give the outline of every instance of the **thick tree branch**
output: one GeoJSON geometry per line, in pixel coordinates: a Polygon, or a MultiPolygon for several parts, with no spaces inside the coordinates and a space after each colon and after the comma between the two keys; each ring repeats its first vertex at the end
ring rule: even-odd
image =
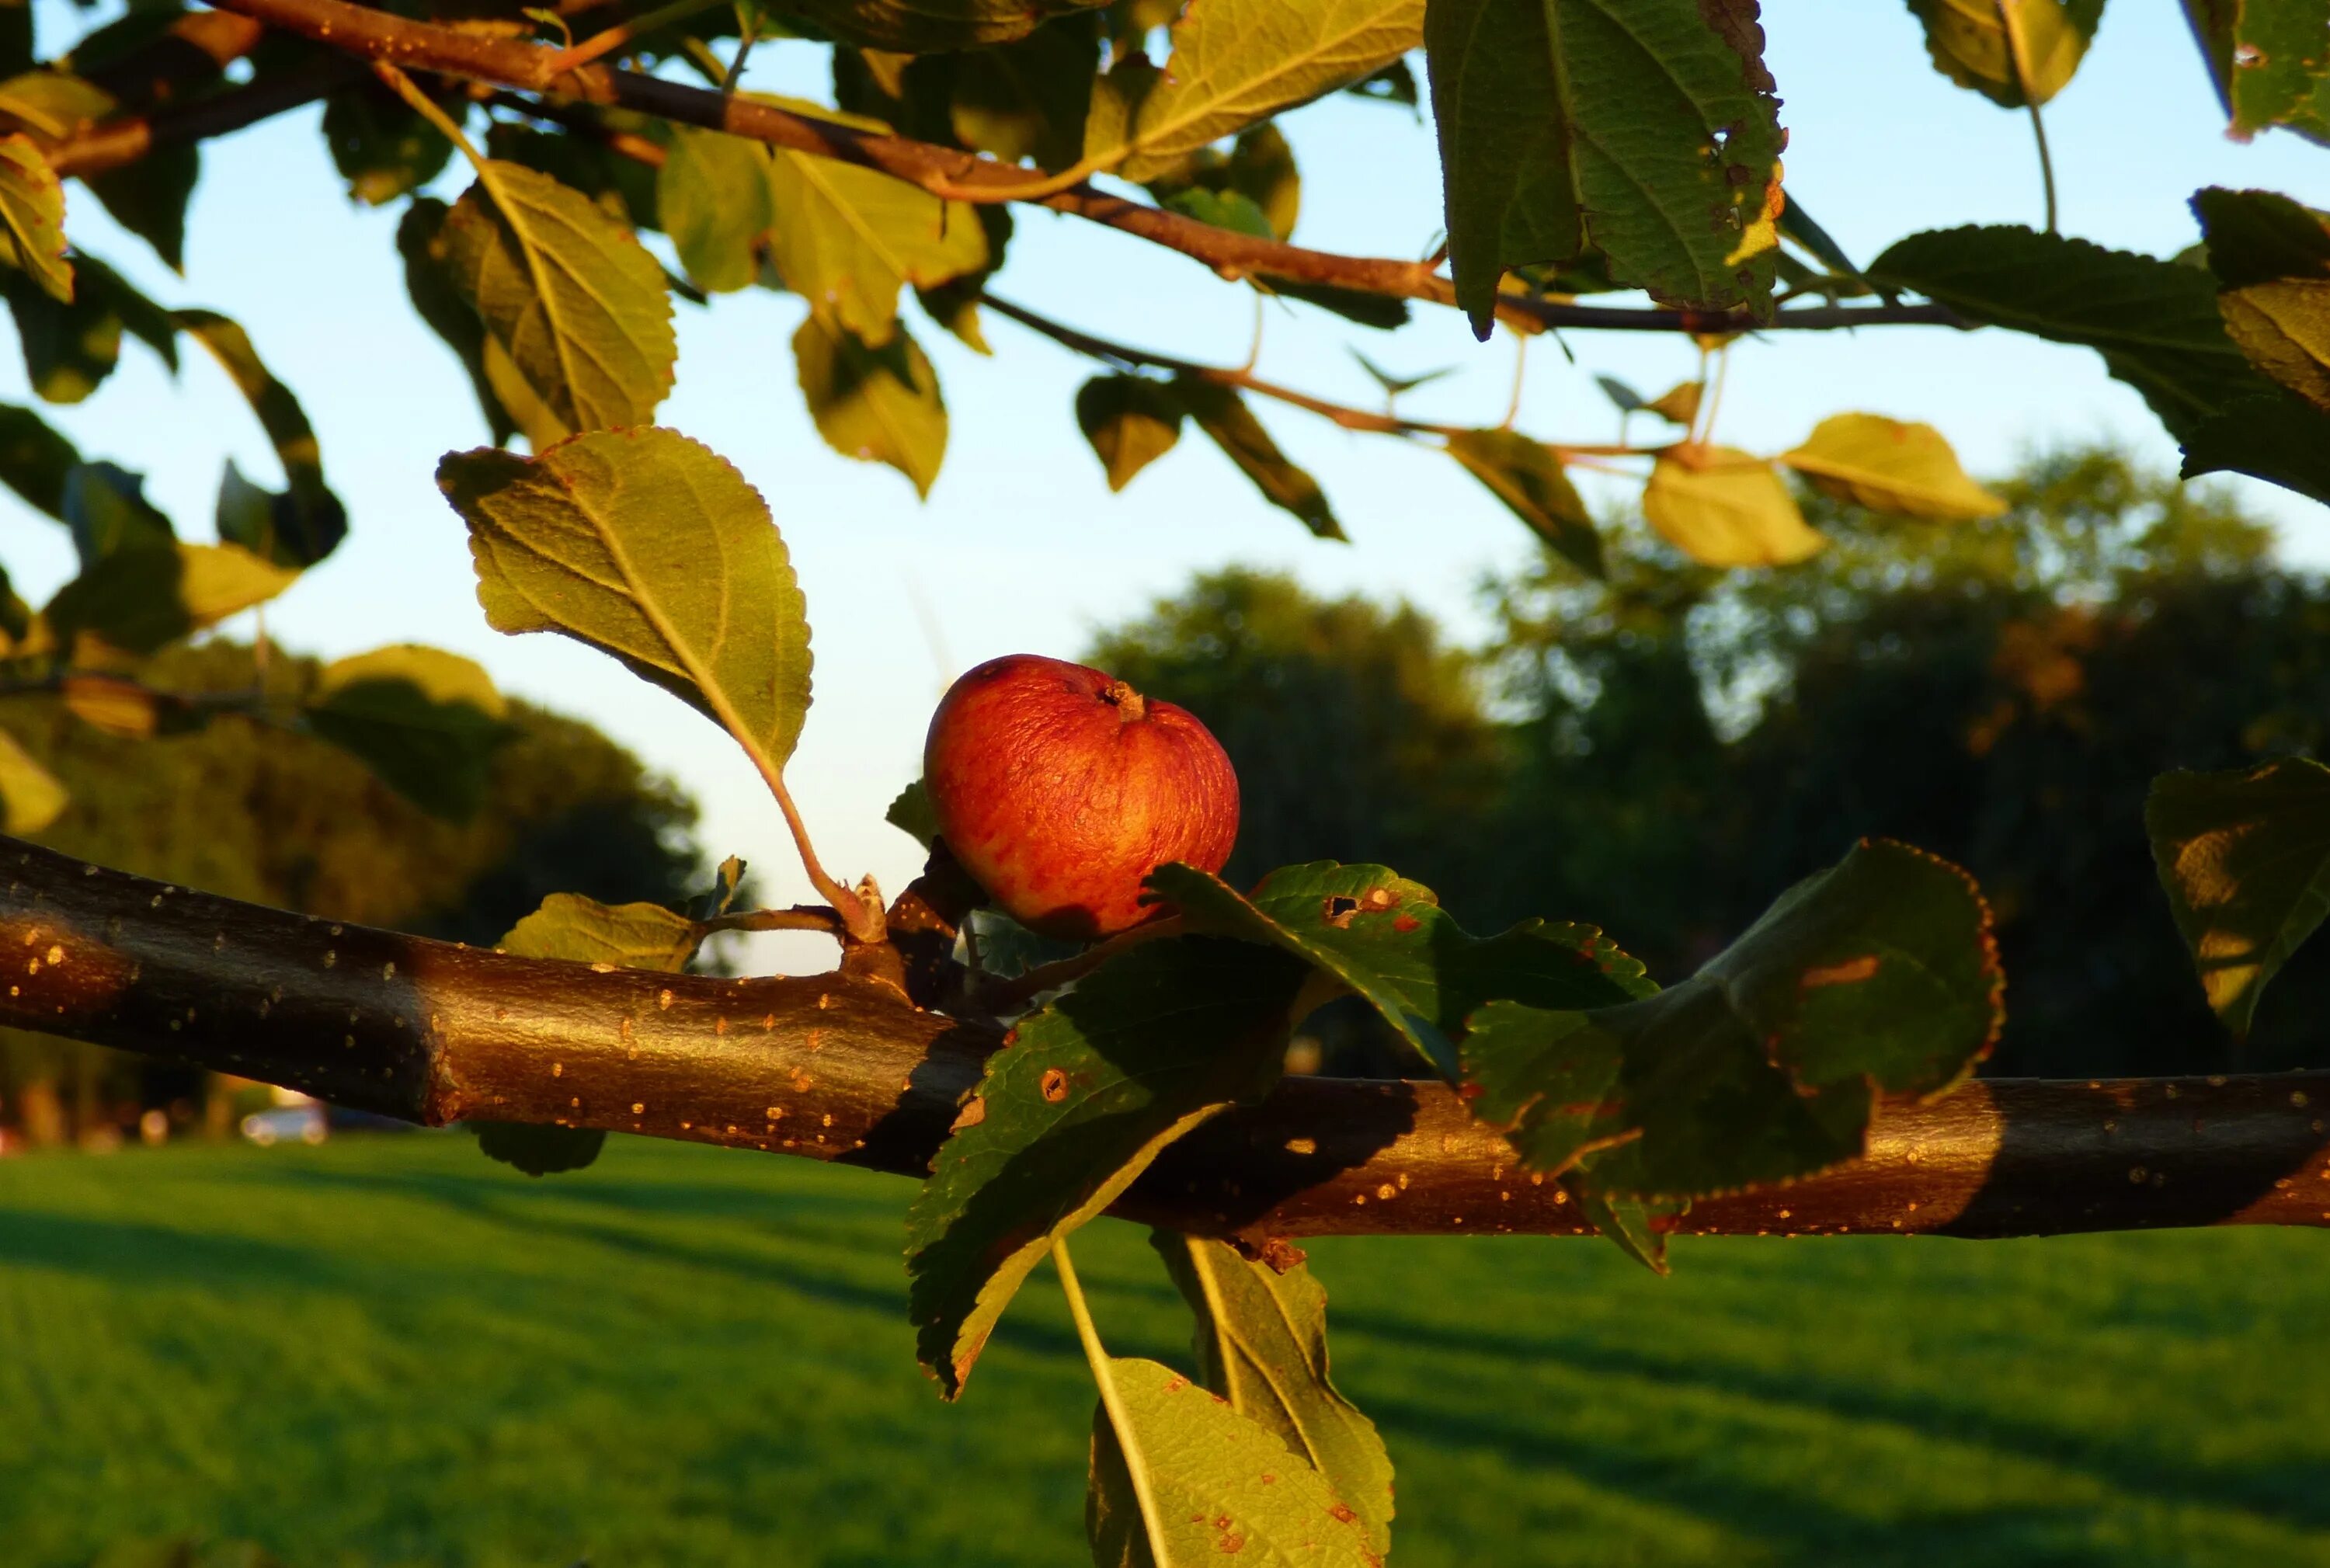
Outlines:
{"type": "MultiPolygon", "coordinates": [[[[957,199],[1012,201],[1045,177],[1038,172],[897,136],[871,133],[751,99],[596,63],[562,69],[565,51],[403,18],[343,0],[212,0],[219,7],[357,57],[533,93],[635,110],[674,122],[720,130],[793,151],[869,166],[924,189],[957,199]]],[[[1329,286],[1386,297],[1454,305],[1453,287],[1433,263],[1342,256],[1228,230],[1079,184],[1030,203],[1080,217],[1189,256],[1225,276],[1329,286]]],[[[1500,300],[1500,314],[1523,328],[1567,327],[1710,333],[1779,329],[1826,330],[1879,325],[1962,325],[1946,307],[1931,305],[1827,306],[1787,311],[1760,325],[1740,313],[1585,306],[1510,294],[1500,300]]]]}
{"type": "MultiPolygon", "coordinates": [[[[992,1031],[914,1008],[886,985],[839,975],[737,980],[560,965],[290,915],[104,870],[18,841],[0,839],[0,1021],[299,1088],[346,1105],[433,1124],[473,1118],[573,1124],[803,1155],[911,1175],[922,1173],[999,1040],[992,1031]]],[[[1926,1107],[1888,1106],[1864,1159],[1790,1186],[1700,1203],[1677,1229],[1727,1233],[1933,1233],[1982,1237],[2220,1223],[2330,1224],[2330,1072],[2107,1083],[1986,1082],[1926,1107]]],[[[1177,1145],[1115,1209],[1146,1222],[1243,1238],[1329,1233],[1578,1233],[1582,1228],[1558,1187],[1514,1170],[1508,1147],[1440,1085],[1296,1079],[1255,1110],[1217,1119],[1177,1145]]]]}

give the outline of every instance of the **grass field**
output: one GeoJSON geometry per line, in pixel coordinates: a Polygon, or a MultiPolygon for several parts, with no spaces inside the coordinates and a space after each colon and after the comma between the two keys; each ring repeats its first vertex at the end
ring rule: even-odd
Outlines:
{"type": "MultiPolygon", "coordinates": [[[[592,1171],[537,1184],[488,1163],[459,1136],[348,1138],[319,1150],[210,1148],[0,1164],[0,1560],[10,1568],[82,1568],[111,1541],[175,1534],[258,1539],[296,1568],[426,1563],[469,1568],[751,1568],[798,1564],[1077,1564],[1089,1386],[1054,1284],[1040,1272],[1006,1321],[961,1407],[943,1407],[913,1365],[899,1253],[905,1182],[758,1157],[618,1139],[592,1171]]],[[[1598,1243],[1506,1240],[1321,1243],[1313,1261],[1331,1292],[1338,1380],[1383,1426],[1400,1472],[1396,1564],[2330,1564],[2330,1235],[2230,1232],[2001,1243],[1852,1240],[1679,1242],[1674,1278],[1656,1280],[1598,1243]]],[[[1186,1362],[1182,1312],[1137,1232],[1105,1223],[1078,1250],[1111,1348],[1186,1362]]]]}

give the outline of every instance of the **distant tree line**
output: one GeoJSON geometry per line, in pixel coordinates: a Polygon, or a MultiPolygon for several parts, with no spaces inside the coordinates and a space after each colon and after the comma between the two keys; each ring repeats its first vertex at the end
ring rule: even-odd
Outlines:
{"type": "MultiPolygon", "coordinates": [[[[2231,1041],[2202,1004],[2156,881],[2141,820],[2147,781],[2164,769],[2226,769],[2287,754],[2323,755],[2330,720],[2330,585],[2274,559],[2270,531],[2224,495],[2145,473],[2120,452],[2092,449],[2044,454],[1997,486],[2010,510],[1990,522],[1938,524],[1878,515],[1808,493],[1802,501],[1831,546],[1796,567],[1724,575],[1692,566],[1640,527],[1618,529],[1606,582],[1589,581],[1554,556],[1492,591],[1501,632],[1483,650],[1457,649],[1413,609],[1312,599],[1288,579],[1235,570],[1213,574],[1094,642],[1093,661],[1204,716],[1237,762],[1247,804],[1233,877],[1304,859],[1379,860],[1426,883],[1476,929],[1547,910],[1596,921],[1671,981],[1720,948],[1789,883],[1829,864],[1858,836],[1896,836],[1968,865],[1994,902],[2009,983],[2007,1027],[1994,1072],[2060,1076],[2323,1064],[2310,1023],[2330,996],[2330,949],[2300,949],[2244,1044],[2231,1041]]],[[[1383,1041],[1363,1030],[1329,1053],[1351,1069],[1381,1070],[1383,1041]]]]}
{"type": "MultiPolygon", "coordinates": [[[[94,862],[187,886],[325,917],[490,945],[552,891],[577,891],[605,901],[681,903],[705,883],[692,801],[589,724],[514,702],[481,808],[462,820],[431,815],[384,783],[378,774],[339,746],[239,713],[222,713],[188,732],[144,737],[109,733],[78,718],[56,692],[38,691],[0,696],[0,723],[71,791],[71,805],[36,840],[94,862]]],[[[153,1107],[219,1128],[232,1108],[202,1073],[22,1032],[0,1029],[0,1124],[38,1141],[111,1135],[153,1107]]],[[[249,647],[218,640],[168,651],[146,674],[152,685],[183,694],[291,691],[315,677],[316,664],[276,651],[261,666],[249,647]]]]}

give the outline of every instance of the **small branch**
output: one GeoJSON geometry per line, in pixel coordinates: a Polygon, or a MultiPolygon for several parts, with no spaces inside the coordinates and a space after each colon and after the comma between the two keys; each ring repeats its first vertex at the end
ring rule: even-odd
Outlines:
{"type": "Polygon", "coordinates": [[[675,22],[683,20],[724,4],[727,0],[672,0],[668,4],[653,9],[639,16],[608,27],[578,44],[559,51],[546,65],[554,76],[600,59],[646,34],[675,22]]]}
{"type": "MultiPolygon", "coordinates": [[[[173,1059],[306,1091],[338,1103],[434,1125],[471,1118],[591,1127],[801,1155],[921,1177],[1001,1035],[919,1009],[889,987],[843,974],[749,980],[619,970],[525,959],[288,914],[100,869],[20,841],[0,839],[0,956],[12,955],[0,1023],[173,1059]]],[[[2216,1224],[2330,1225],[2330,1072],[2084,1083],[1981,1080],[1930,1105],[1885,1104],[1861,1158],[1790,1185],[1702,1201],[1674,1228],[1701,1234],[1912,1233],[1998,1236],[2216,1224]]],[[[1442,1084],[1289,1079],[1261,1105],[1218,1117],[1174,1145],[1112,1210],[1140,1222],[1248,1242],[1321,1233],[1582,1233],[1558,1182],[1532,1183],[1501,1135],[1442,1084]]]]}
{"type": "MultiPolygon", "coordinates": [[[[962,198],[1022,200],[1031,172],[961,151],[854,128],[759,101],[593,62],[559,70],[561,52],[522,40],[488,36],[401,17],[342,0],[216,0],[217,6],[354,55],[528,92],[617,107],[878,170],[930,192],[962,198]]],[[[1160,208],[1076,184],[1036,203],[1188,255],[1227,278],[1260,277],[1454,306],[1453,286],[1431,263],[1335,255],[1215,226],[1160,208]]],[[[1500,317],[1531,329],[1563,327],[1722,333],[1753,330],[1833,330],[1868,325],[1964,325],[1946,307],[1932,305],[1824,307],[1785,312],[1760,325],[1744,312],[1672,310],[1582,306],[1506,295],[1498,303],[1500,317]]]]}
{"type": "Polygon", "coordinates": [[[2058,198],[2049,145],[2041,108],[2014,20],[2022,0],[1994,0],[2006,52],[2031,119],[2041,174],[2044,194],[2046,232],[2058,233],[2058,198]]]}
{"type": "Polygon", "coordinates": [[[365,69],[361,61],[327,54],[303,70],[262,76],[246,85],[194,100],[185,106],[105,122],[71,136],[46,149],[48,160],[59,175],[86,177],[132,164],[160,148],[192,144],[230,134],[272,117],[303,107],[363,77],[365,69]]]}
{"type": "Polygon", "coordinates": [[[1173,915],[1127,930],[1071,957],[1032,968],[1017,977],[990,981],[977,991],[978,1005],[991,1014],[1004,1014],[1019,1008],[1045,992],[1064,987],[1088,974],[1116,955],[1134,946],[1162,937],[1178,937],[1182,932],[1182,917],[1173,915]]]}
{"type": "Polygon", "coordinates": [[[697,922],[698,930],[706,935],[726,931],[762,931],[796,930],[817,931],[841,939],[847,929],[839,915],[832,909],[821,906],[796,905],[785,910],[759,910],[720,915],[697,922]]]}

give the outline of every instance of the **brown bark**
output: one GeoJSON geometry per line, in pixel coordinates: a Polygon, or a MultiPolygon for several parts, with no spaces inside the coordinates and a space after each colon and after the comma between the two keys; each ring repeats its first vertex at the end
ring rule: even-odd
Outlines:
{"type": "MultiPolygon", "coordinates": [[[[769,1150],[919,1176],[999,1042],[993,1029],[917,1009],[887,984],[839,975],[734,979],[614,970],[529,959],[285,913],[153,883],[0,838],[0,1022],[178,1059],[424,1123],[477,1118],[593,1127],[769,1150]]],[[[1888,1105],[1863,1159],[1788,1186],[1701,1202],[1676,1228],[1719,1233],[1918,1233],[1994,1236],[2222,1223],[2330,1224],[2330,1073],[2095,1083],[1988,1081],[1927,1106],[1888,1105]]],[[[1517,1170],[1503,1139],[1440,1084],[1291,1079],[1258,1108],[1217,1119],[1179,1143],[1116,1207],[1124,1215],[1196,1232],[1246,1237],[1334,1233],[1577,1233],[1582,1228],[1557,1186],[1517,1170]]]]}

